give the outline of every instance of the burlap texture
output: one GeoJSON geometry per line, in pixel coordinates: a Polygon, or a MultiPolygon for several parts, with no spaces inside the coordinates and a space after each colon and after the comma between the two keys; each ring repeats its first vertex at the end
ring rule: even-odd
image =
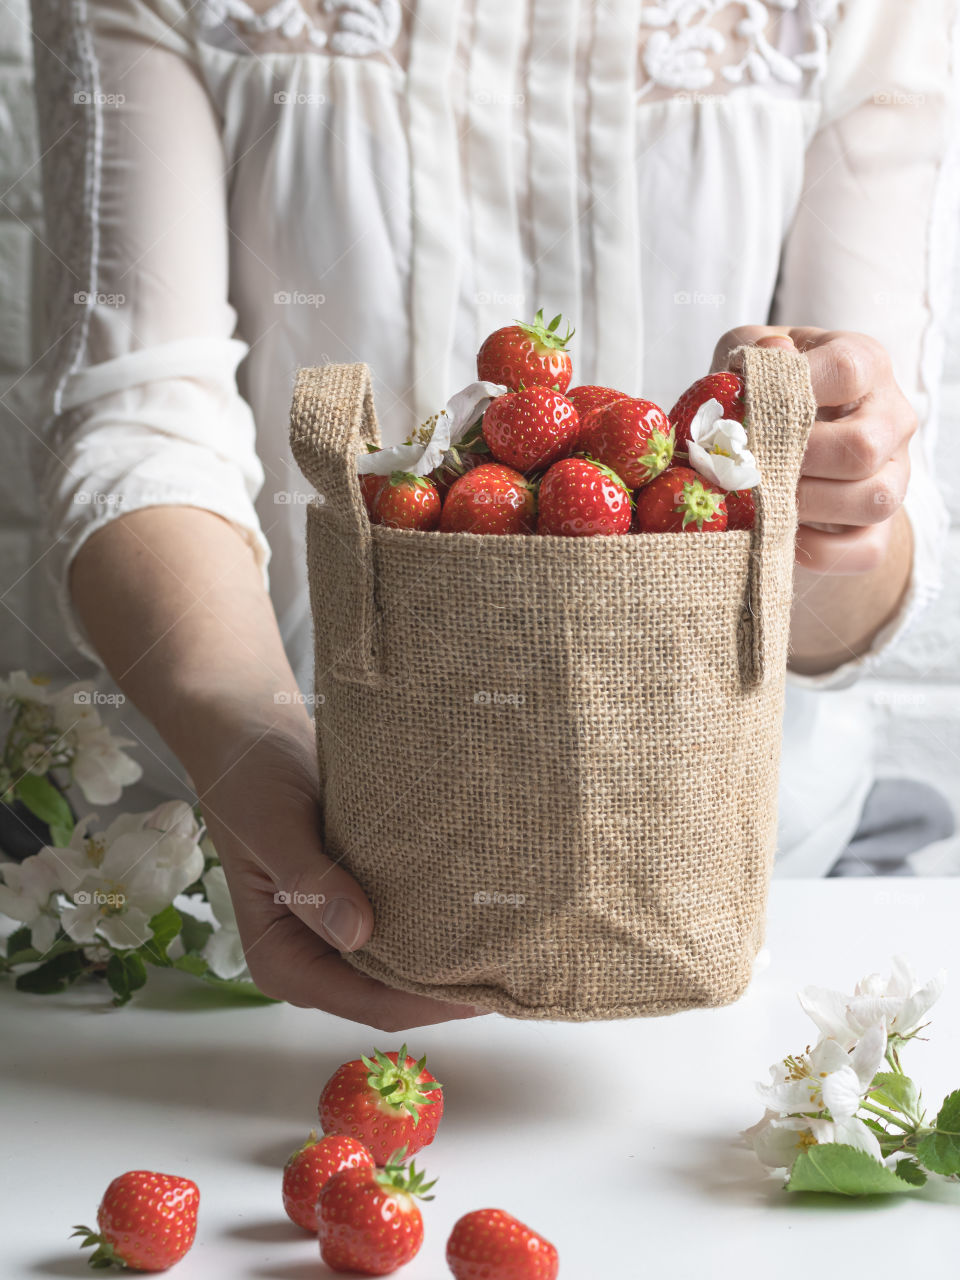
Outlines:
{"type": "Polygon", "coordinates": [[[795,489],[815,406],[804,356],[745,346],[736,353],[745,378],[749,436],[764,478],[754,532],[656,534],[588,539],[425,533],[369,525],[354,463],[362,440],[380,442],[366,365],[328,366],[299,372],[292,412],[293,453],[320,496],[308,507],[307,554],[316,648],[316,722],[326,847],[366,888],[377,918],[372,940],[348,959],[357,969],[396,987],[449,1000],[475,1003],[514,1017],[580,1020],[652,1015],[730,1003],[744,991],[765,932],[765,905],[775,845],[779,760],[796,520],[795,489]]]}

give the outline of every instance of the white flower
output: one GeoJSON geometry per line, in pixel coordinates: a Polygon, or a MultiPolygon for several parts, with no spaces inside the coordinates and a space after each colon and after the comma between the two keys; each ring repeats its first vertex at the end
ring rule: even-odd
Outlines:
{"type": "Polygon", "coordinates": [[[200,834],[200,828],[192,808],[186,801],[173,799],[162,803],[153,810],[143,816],[142,827],[182,836],[196,841],[200,834]]]}
{"type": "Polygon", "coordinates": [[[770,1109],[780,1114],[818,1114],[827,1109],[834,1122],[855,1116],[883,1061],[887,1042],[886,1028],[882,1022],[868,1028],[850,1054],[835,1040],[824,1037],[808,1055],[788,1058],[771,1067],[772,1084],[756,1086],[770,1109]]]}
{"type": "Polygon", "coordinates": [[[31,944],[37,951],[44,952],[52,945],[59,926],[59,917],[55,895],[61,888],[61,867],[47,848],[19,863],[6,863],[0,866],[0,911],[11,918],[29,926],[31,930],[31,944]]]}
{"type": "Polygon", "coordinates": [[[715,399],[710,399],[699,408],[691,424],[691,437],[687,448],[690,465],[718,487],[728,491],[753,489],[760,484],[761,478],[754,455],[747,447],[747,434],[741,422],[723,419],[723,406],[715,399]]]}
{"type": "Polygon", "coordinates": [[[231,979],[247,975],[247,967],[232,902],[223,869],[218,865],[210,868],[203,877],[203,884],[218,927],[208,940],[202,953],[214,974],[220,978],[231,979]]]}
{"type": "Polygon", "coordinates": [[[826,989],[807,987],[799,996],[801,1005],[824,1034],[846,1049],[855,1044],[868,1026],[879,1021],[883,1023],[889,1036],[908,1038],[917,1030],[926,1014],[942,993],[946,980],[946,971],[942,970],[921,986],[908,960],[900,956],[893,958],[891,976],[885,981],[877,974],[869,975],[857,983],[853,996],[826,989]]]}
{"type": "Polygon", "coordinates": [[[440,412],[416,431],[411,442],[373,452],[360,452],[357,461],[358,474],[390,475],[395,470],[423,476],[438,468],[450,446],[459,443],[470,428],[484,412],[492,400],[509,389],[505,386],[488,382],[473,382],[454,395],[440,412]]]}
{"type": "Polygon", "coordinates": [[[149,919],[165,907],[201,874],[205,860],[195,838],[158,830],[142,825],[151,814],[121,815],[100,835],[87,835],[88,818],[76,826],[69,848],[52,850],[72,872],[76,882],[68,891],[73,903],[64,908],[61,918],[64,929],[75,941],[86,944],[100,937],[119,950],[137,947],[150,938],[149,919]]]}
{"type": "Polygon", "coordinates": [[[63,742],[71,752],[71,775],[90,804],[114,804],[120,799],[123,787],[138,781],[142,774],[142,767],[121,749],[135,744],[132,740],[116,736],[102,722],[97,708],[88,701],[77,701],[77,695],[89,697],[93,687],[86,684],[76,684],[64,689],[52,699],[53,721],[62,732],[63,742]]]}
{"type": "Polygon", "coordinates": [[[55,691],[49,679],[41,677],[29,677],[24,669],[9,673],[6,678],[0,678],[0,696],[6,701],[34,702],[43,705],[48,705],[55,691]]]}
{"type": "Polygon", "coordinates": [[[790,1169],[798,1154],[813,1145],[825,1143],[838,1143],[862,1150],[878,1161],[883,1160],[877,1136],[860,1120],[849,1116],[835,1122],[819,1117],[784,1117],[768,1109],[762,1119],[742,1134],[763,1164],[770,1169],[790,1169]]]}

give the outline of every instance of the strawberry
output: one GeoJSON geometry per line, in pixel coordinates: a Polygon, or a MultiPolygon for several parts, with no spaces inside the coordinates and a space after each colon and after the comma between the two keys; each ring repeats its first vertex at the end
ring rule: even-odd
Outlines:
{"type": "Polygon", "coordinates": [[[415,1062],[403,1045],[399,1053],[374,1051],[374,1061],[364,1056],[339,1067],[323,1088],[318,1107],[320,1122],[325,1134],[345,1134],[359,1140],[371,1153],[380,1166],[399,1145],[404,1144],[411,1156],[433,1141],[443,1112],[442,1086],[425,1067],[426,1057],[415,1062]]]}
{"type": "Polygon", "coordinates": [[[441,532],[456,532],[500,534],[525,534],[534,532],[535,499],[533,485],[519,473],[499,463],[487,463],[477,467],[454,482],[444,502],[439,528],[441,532]]]}
{"type": "Polygon", "coordinates": [[[725,503],[727,510],[728,522],[726,527],[730,530],[749,530],[753,528],[755,517],[755,502],[752,490],[734,491],[725,493],[725,503]]]}
{"type": "Polygon", "coordinates": [[[368,514],[372,520],[376,500],[382,488],[388,481],[389,477],[376,474],[361,474],[359,478],[360,488],[368,514]]]}
{"type": "Polygon", "coordinates": [[[644,532],[719,531],[727,528],[727,514],[724,491],[713,486],[694,470],[683,465],[670,468],[639,491],[636,498],[635,523],[637,529],[644,532]]]}
{"type": "Polygon", "coordinates": [[[615,471],[629,488],[635,489],[648,483],[668,467],[673,455],[673,433],[666,415],[654,402],[637,398],[624,398],[595,410],[583,425],[578,441],[578,449],[588,454],[615,471]]]}
{"type": "Polygon", "coordinates": [[[323,1136],[318,1141],[316,1131],[311,1131],[306,1143],[291,1155],[287,1161],[283,1172],[282,1193],[284,1209],[293,1222],[313,1234],[317,1233],[318,1226],[316,1206],[321,1189],[332,1176],[348,1168],[376,1167],[372,1155],[362,1144],[350,1137],[342,1135],[323,1136]]]}
{"type": "Polygon", "coordinates": [[[562,338],[559,333],[560,314],[545,326],[542,307],[537,313],[532,324],[517,323],[496,331],[487,337],[481,346],[477,358],[478,379],[508,386],[514,390],[533,385],[551,387],[563,393],[570,382],[572,375],[572,361],[565,348],[573,334],[570,330],[562,338]]]}
{"type": "Polygon", "coordinates": [[[100,1203],[97,1216],[99,1234],[84,1226],[76,1226],[72,1235],[84,1236],[81,1247],[98,1246],[88,1260],[92,1267],[103,1267],[113,1263],[140,1271],[161,1271],[167,1269],[184,1257],[194,1243],[199,1202],[199,1190],[195,1183],[183,1177],[138,1170],[121,1174],[110,1183],[100,1203]]]}
{"type": "Polygon", "coordinates": [[[438,524],[441,511],[441,501],[436,486],[426,477],[395,471],[389,477],[388,483],[379,488],[374,504],[372,522],[394,528],[432,530],[438,524]]]}
{"type": "Polygon", "coordinates": [[[572,452],[579,433],[579,418],[572,404],[561,394],[544,387],[535,386],[514,392],[509,392],[497,397],[486,410],[483,421],[483,436],[495,459],[519,471],[526,472],[544,468],[572,452]]]}
{"type": "Polygon", "coordinates": [[[631,520],[631,501],[629,491],[613,471],[597,462],[581,458],[568,458],[555,463],[547,472],[540,483],[538,533],[570,536],[587,536],[622,534],[629,531],[631,520]]]}
{"type": "Polygon", "coordinates": [[[359,1272],[370,1275],[385,1275],[410,1261],[420,1249],[423,1239],[422,1217],[414,1198],[433,1199],[425,1194],[436,1182],[424,1183],[424,1174],[416,1170],[412,1161],[408,1168],[403,1163],[405,1148],[393,1153],[383,1169],[354,1168],[335,1174],[321,1190],[317,1204],[318,1232],[322,1259],[333,1270],[359,1272]]]}
{"type": "Polygon", "coordinates": [[[457,1221],[448,1240],[446,1254],[447,1263],[456,1280],[520,1280],[556,1280],[558,1273],[558,1254],[555,1247],[515,1218],[499,1209],[482,1209],[466,1214],[457,1221]]]}
{"type": "Polygon", "coordinates": [[[723,371],[707,375],[690,386],[680,397],[669,414],[669,419],[675,434],[675,452],[686,454],[686,445],[690,438],[690,426],[697,411],[707,400],[716,399],[723,406],[724,418],[743,422],[745,409],[743,395],[744,385],[740,376],[732,372],[723,371]]]}
{"type": "Polygon", "coordinates": [[[620,399],[626,398],[626,394],[608,387],[593,385],[584,385],[571,388],[565,392],[566,397],[574,406],[582,423],[587,414],[593,410],[614,402],[620,399]]]}

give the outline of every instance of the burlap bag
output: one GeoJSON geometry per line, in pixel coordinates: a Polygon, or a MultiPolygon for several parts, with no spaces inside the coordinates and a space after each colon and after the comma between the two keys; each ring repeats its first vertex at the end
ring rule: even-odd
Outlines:
{"type": "Polygon", "coordinates": [[[653,1015],[729,1003],[743,993],[765,933],[765,905],[773,856],[799,468],[815,410],[806,358],[791,352],[744,347],[736,353],[746,381],[748,431],[763,477],[755,531],[586,538],[423,533],[370,526],[354,464],[362,441],[379,442],[368,369],[362,364],[306,369],[299,373],[292,410],[291,448],[319,497],[308,507],[307,550],[316,650],[316,721],[326,850],[363,884],[376,914],[371,942],[348,959],[361,972],[408,991],[481,1005],[514,1017],[580,1020],[653,1015]]]}

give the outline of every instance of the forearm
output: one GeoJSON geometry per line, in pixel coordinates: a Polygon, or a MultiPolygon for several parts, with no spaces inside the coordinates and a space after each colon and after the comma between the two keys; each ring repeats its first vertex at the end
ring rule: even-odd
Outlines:
{"type": "Polygon", "coordinates": [[[280,726],[309,747],[312,730],[282,643],[272,606],[250,549],[236,530],[212,512],[188,507],[154,507],[121,516],[90,537],[76,557],[71,572],[71,596],[91,640],[118,685],[155,726],[199,786],[215,778],[244,741],[280,726]]]}
{"type": "Polygon", "coordinates": [[[891,533],[886,556],[881,564],[868,572],[848,575],[811,573],[798,560],[794,573],[794,601],[791,616],[790,642],[791,646],[790,668],[799,674],[814,675],[825,673],[866,652],[877,634],[896,614],[901,606],[910,581],[912,567],[913,537],[909,519],[901,508],[891,522],[891,533]]]}

